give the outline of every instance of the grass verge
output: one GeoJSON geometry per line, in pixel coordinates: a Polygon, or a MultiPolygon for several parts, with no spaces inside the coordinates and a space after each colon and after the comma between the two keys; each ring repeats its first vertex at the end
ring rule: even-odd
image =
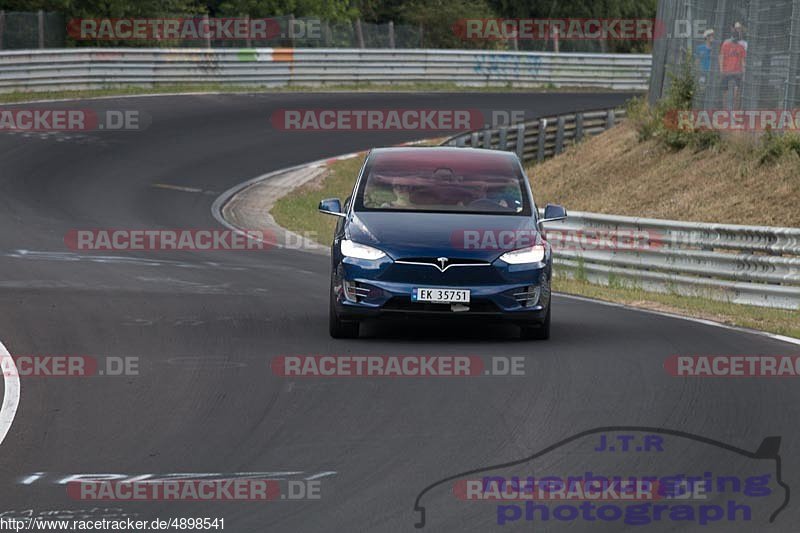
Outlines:
{"type": "Polygon", "coordinates": [[[320,200],[328,198],[339,198],[343,203],[351,193],[357,176],[364,159],[364,155],[360,153],[358,157],[335,162],[328,167],[328,171],[323,179],[313,181],[296,189],[276,202],[271,212],[278,225],[327,245],[331,242],[334,229],[337,221],[335,217],[321,213],[317,210],[320,200]]]}
{"type": "Polygon", "coordinates": [[[592,284],[585,280],[571,279],[565,276],[554,276],[553,289],[561,293],[581,296],[609,302],[625,304],[634,307],[672,313],[685,316],[716,321],[724,324],[769,332],[792,337],[800,338],[800,311],[784,310],[737,304],[675,294],[650,292],[639,289],[620,287],[612,287],[592,284]]]}
{"type": "Polygon", "coordinates": [[[635,126],[627,122],[603,134],[588,139],[557,157],[527,168],[537,200],[540,204],[553,203],[564,205],[568,210],[691,221],[756,225],[800,227],[800,210],[797,205],[800,194],[800,155],[792,149],[776,153],[772,162],[762,162],[764,144],[770,140],[729,139],[714,147],[699,151],[689,148],[676,151],[666,147],[657,139],[639,141],[635,126]]]}
{"type": "Polygon", "coordinates": [[[759,136],[699,127],[677,119],[680,113],[693,109],[698,89],[689,55],[672,77],[671,84],[665,96],[652,106],[640,97],[629,101],[626,124],[570,148],[565,154],[528,169],[539,201],[563,204],[571,209],[599,213],[706,222],[800,227],[800,210],[796,207],[800,194],[800,136],[790,132],[781,135],[768,131],[759,136]]]}
{"type": "MultiPolygon", "coordinates": [[[[800,311],[781,310],[736,304],[695,297],[649,292],[643,290],[616,286],[611,287],[591,284],[587,281],[556,275],[553,286],[556,291],[611,302],[629,305],[633,307],[668,312],[680,315],[711,320],[726,324],[800,338],[800,311]]],[[[323,198],[338,197],[344,200],[351,192],[358,172],[363,161],[363,155],[352,159],[334,162],[329,168],[328,174],[323,179],[304,185],[278,201],[271,213],[280,225],[296,232],[308,232],[309,236],[326,245],[330,243],[336,221],[333,217],[317,213],[318,202],[323,198]]]]}
{"type": "Polygon", "coordinates": [[[157,94],[169,94],[195,92],[228,92],[232,93],[254,91],[253,88],[225,85],[187,85],[166,85],[155,87],[125,87],[82,90],[52,91],[33,92],[21,91],[0,94],[0,104],[20,103],[35,100],[87,99],[91,98],[121,96],[131,96],[157,94]]]}

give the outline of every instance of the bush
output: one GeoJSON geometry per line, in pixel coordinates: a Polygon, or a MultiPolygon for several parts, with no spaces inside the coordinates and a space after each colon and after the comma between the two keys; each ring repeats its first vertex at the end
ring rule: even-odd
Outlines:
{"type": "Polygon", "coordinates": [[[657,134],[660,121],[659,119],[650,107],[645,99],[641,97],[635,97],[628,102],[626,108],[626,116],[637,132],[639,141],[643,142],[652,138],[657,134]]]}
{"type": "Polygon", "coordinates": [[[800,157],[800,135],[795,133],[777,134],[771,130],[767,130],[761,138],[760,148],[758,157],[759,163],[762,165],[774,163],[786,154],[794,152],[800,157]]]}
{"type": "Polygon", "coordinates": [[[662,144],[672,150],[681,150],[687,147],[700,151],[708,149],[718,144],[720,140],[719,132],[710,130],[679,128],[677,122],[677,113],[692,110],[697,85],[693,71],[693,57],[687,53],[677,72],[670,74],[670,85],[665,96],[652,108],[642,98],[633,99],[628,106],[628,115],[638,134],[639,141],[643,142],[654,138],[659,139],[662,144]]]}

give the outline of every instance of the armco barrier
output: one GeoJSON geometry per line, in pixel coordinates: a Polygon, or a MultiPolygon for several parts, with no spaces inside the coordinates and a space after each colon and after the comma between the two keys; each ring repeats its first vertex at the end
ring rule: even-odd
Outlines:
{"type": "Polygon", "coordinates": [[[512,85],[522,87],[544,86],[593,88],[619,90],[645,90],[648,86],[651,64],[651,55],[617,54],[583,54],[563,53],[431,50],[351,49],[156,49],[76,48],[59,50],[14,51],[0,52],[0,92],[93,89],[124,86],[136,86],[220,84],[273,87],[293,86],[316,86],[330,84],[447,83],[479,87],[512,85]]]}
{"type": "Polygon", "coordinates": [[[598,284],[637,287],[647,290],[700,296],[743,304],[800,310],[800,229],[699,223],[572,212],[566,221],[546,224],[551,243],[558,243],[554,256],[560,271],[598,284]]]}
{"type": "Polygon", "coordinates": [[[543,117],[537,120],[506,127],[468,132],[454,136],[443,143],[450,146],[467,147],[513,151],[524,161],[535,160],[539,162],[546,158],[559,154],[568,146],[582,140],[586,137],[600,133],[614,126],[621,119],[625,117],[625,109],[608,109],[607,110],[580,112],[550,117],[543,117]]]}
{"type": "MultiPolygon", "coordinates": [[[[692,295],[744,304],[800,310],[800,229],[699,223],[628,217],[578,212],[571,212],[567,220],[545,225],[555,249],[554,256],[558,272],[598,284],[637,287],[647,290],[692,295]]],[[[560,153],[567,145],[610,128],[625,115],[624,110],[609,109],[554,116],[505,128],[477,131],[458,135],[445,141],[445,145],[514,151],[525,161],[539,161],[560,153]]],[[[535,187],[535,170],[531,178],[535,187]]]]}

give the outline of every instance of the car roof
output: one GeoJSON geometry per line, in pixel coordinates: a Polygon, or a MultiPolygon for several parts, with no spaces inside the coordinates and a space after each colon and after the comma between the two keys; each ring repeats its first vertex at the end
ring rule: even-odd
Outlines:
{"type": "Polygon", "coordinates": [[[375,154],[389,153],[414,155],[417,154],[429,154],[434,153],[449,154],[447,153],[467,155],[468,154],[479,157],[483,156],[489,159],[514,158],[517,155],[513,152],[476,148],[457,147],[447,146],[433,146],[429,147],[411,146],[404,146],[400,147],[389,147],[373,148],[370,153],[375,154]]]}
{"type": "Polygon", "coordinates": [[[411,164],[424,162],[442,165],[454,164],[463,165],[473,164],[478,166],[507,165],[516,166],[520,163],[515,153],[495,150],[453,147],[405,147],[377,148],[372,150],[369,157],[385,162],[390,161],[394,164],[411,164]]]}
{"type": "Polygon", "coordinates": [[[519,161],[514,153],[494,150],[462,148],[454,147],[400,147],[396,148],[381,148],[373,150],[369,157],[370,164],[378,165],[382,168],[407,169],[416,168],[420,165],[449,168],[463,172],[495,172],[501,174],[510,172],[516,174],[519,170],[519,161]]]}

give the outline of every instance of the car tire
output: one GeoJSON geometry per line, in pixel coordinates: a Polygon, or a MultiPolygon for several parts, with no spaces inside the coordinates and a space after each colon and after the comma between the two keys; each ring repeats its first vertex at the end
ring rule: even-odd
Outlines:
{"type": "Polygon", "coordinates": [[[533,326],[529,325],[521,325],[521,338],[528,340],[548,340],[550,337],[551,311],[550,307],[548,306],[547,314],[543,323],[542,324],[533,326]]]}
{"type": "Polygon", "coordinates": [[[360,326],[358,321],[345,321],[340,319],[336,311],[332,288],[330,292],[329,317],[329,333],[332,338],[339,339],[347,339],[358,338],[360,326]]]}

